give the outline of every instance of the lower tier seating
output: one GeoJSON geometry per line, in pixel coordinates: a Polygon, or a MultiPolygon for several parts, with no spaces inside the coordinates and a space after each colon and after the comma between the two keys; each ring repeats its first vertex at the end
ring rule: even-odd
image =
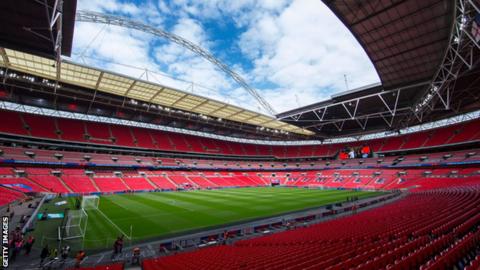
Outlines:
{"type": "Polygon", "coordinates": [[[365,211],[355,215],[322,223],[308,227],[237,242],[233,245],[217,246],[165,257],[143,260],[143,269],[149,270],[216,269],[369,269],[452,269],[467,251],[480,243],[480,185],[475,186],[451,188],[433,191],[413,193],[395,202],[382,207],[365,211]]]}
{"type": "Polygon", "coordinates": [[[140,171],[132,170],[124,171],[122,176],[117,175],[119,171],[88,171],[80,169],[30,168],[11,168],[1,167],[0,185],[12,189],[22,192],[77,193],[116,192],[148,190],[166,190],[231,187],[264,186],[270,186],[273,182],[288,186],[320,188],[383,190],[397,190],[401,189],[415,191],[429,190],[457,186],[468,186],[480,184],[480,168],[456,168],[428,170],[424,169],[411,169],[407,170],[389,169],[374,170],[370,169],[356,169],[277,172],[273,171],[267,172],[192,171],[140,171]]]}
{"type": "Polygon", "coordinates": [[[66,174],[62,176],[63,181],[68,185],[73,192],[78,193],[85,193],[100,192],[96,188],[92,182],[92,181],[88,176],[80,175],[70,175],[66,174]]]}
{"type": "Polygon", "coordinates": [[[2,206],[11,203],[11,202],[23,199],[25,196],[23,193],[12,189],[10,189],[3,187],[0,186],[0,206],[2,206]]]}
{"type": "Polygon", "coordinates": [[[93,179],[96,184],[101,192],[116,192],[129,190],[129,189],[124,183],[121,178],[115,177],[94,177],[93,179]]]}

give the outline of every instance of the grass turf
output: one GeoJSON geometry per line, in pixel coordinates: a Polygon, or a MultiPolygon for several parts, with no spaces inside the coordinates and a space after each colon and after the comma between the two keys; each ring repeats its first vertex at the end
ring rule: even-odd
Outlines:
{"type": "Polygon", "coordinates": [[[251,188],[191,191],[187,192],[173,192],[143,193],[101,196],[99,210],[88,210],[88,225],[84,245],[85,249],[93,249],[110,248],[117,235],[124,234],[129,237],[131,227],[133,240],[144,240],[149,238],[166,237],[174,234],[231,223],[276,215],[280,214],[334,203],[346,200],[347,196],[357,196],[361,198],[371,197],[381,194],[380,192],[367,192],[344,190],[325,190],[286,188],[277,187],[273,188],[251,188]]]}

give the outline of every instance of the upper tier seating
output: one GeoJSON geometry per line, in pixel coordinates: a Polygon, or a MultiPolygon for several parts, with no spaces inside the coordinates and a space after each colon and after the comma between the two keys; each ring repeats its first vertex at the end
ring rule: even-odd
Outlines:
{"type": "Polygon", "coordinates": [[[287,158],[320,156],[333,156],[346,146],[351,147],[359,147],[364,143],[371,146],[373,152],[383,152],[437,146],[445,144],[463,143],[480,140],[480,120],[476,120],[422,132],[361,142],[352,142],[344,144],[289,146],[280,146],[241,144],[213,139],[139,128],[118,126],[110,124],[97,123],[61,118],[52,118],[9,111],[0,110],[0,119],[6,119],[6,123],[0,126],[0,133],[14,134],[52,139],[60,139],[68,141],[134,147],[158,150],[210,154],[258,156],[274,156],[278,158],[287,158]]]}
{"type": "Polygon", "coordinates": [[[58,118],[57,121],[58,127],[61,133],[61,138],[62,140],[78,142],[88,142],[85,138],[85,126],[83,121],[74,120],[70,119],[58,118]]]}
{"type": "Polygon", "coordinates": [[[55,122],[55,118],[48,117],[30,114],[25,114],[22,116],[25,121],[25,123],[29,128],[31,136],[44,138],[59,139],[55,122]]]}
{"type": "Polygon", "coordinates": [[[295,270],[306,269],[416,269],[420,267],[430,269],[441,269],[436,267],[440,265],[451,269],[457,258],[465,253],[465,249],[474,245],[480,238],[480,231],[474,230],[480,222],[480,193],[477,189],[464,187],[423,193],[414,193],[398,201],[379,208],[368,210],[359,214],[329,221],[308,227],[237,242],[231,246],[227,245],[205,248],[196,251],[142,261],[144,270],[194,269],[288,269],[295,270]]]}
{"type": "Polygon", "coordinates": [[[115,143],[120,146],[135,147],[134,139],[133,139],[130,128],[126,126],[112,125],[110,127],[111,129],[112,137],[115,138],[115,143]]]}
{"type": "Polygon", "coordinates": [[[85,122],[85,127],[86,133],[89,137],[89,141],[94,143],[111,144],[112,142],[111,137],[112,139],[112,137],[109,126],[101,123],[91,122],[85,122]]]}
{"type": "Polygon", "coordinates": [[[0,127],[0,132],[9,134],[28,135],[29,135],[26,128],[25,130],[25,125],[22,118],[22,114],[16,112],[0,110],[0,119],[2,119],[2,123],[0,127]]]}

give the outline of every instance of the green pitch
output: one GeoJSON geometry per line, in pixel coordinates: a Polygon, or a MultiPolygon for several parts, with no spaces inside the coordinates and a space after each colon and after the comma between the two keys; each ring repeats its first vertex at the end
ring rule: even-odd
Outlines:
{"type": "Polygon", "coordinates": [[[348,196],[356,196],[363,198],[379,195],[381,192],[366,192],[343,190],[326,190],[283,188],[266,188],[248,188],[213,190],[205,190],[182,192],[166,192],[129,194],[102,196],[100,200],[99,210],[88,210],[88,225],[84,242],[84,248],[89,249],[111,248],[113,242],[116,237],[123,234],[127,237],[131,237],[133,241],[151,238],[167,237],[175,234],[237,222],[251,220],[314,207],[345,201],[348,196]]]}

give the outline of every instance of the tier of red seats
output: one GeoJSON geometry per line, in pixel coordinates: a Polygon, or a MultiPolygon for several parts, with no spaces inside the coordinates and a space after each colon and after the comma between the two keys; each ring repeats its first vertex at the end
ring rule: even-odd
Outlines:
{"type": "Polygon", "coordinates": [[[91,122],[85,122],[85,127],[86,133],[89,137],[89,141],[96,143],[111,144],[112,142],[112,137],[109,125],[101,124],[103,123],[91,122]]]}
{"type": "Polygon", "coordinates": [[[4,186],[16,190],[27,193],[30,192],[53,192],[49,190],[28,179],[21,177],[17,177],[11,176],[13,177],[4,177],[0,178],[0,186],[4,186]]]}
{"type": "Polygon", "coordinates": [[[480,255],[477,255],[474,260],[470,262],[470,264],[466,266],[465,270],[476,270],[480,269],[480,255]]]}
{"type": "Polygon", "coordinates": [[[56,119],[58,127],[61,133],[61,139],[63,140],[77,142],[86,142],[85,135],[86,135],[84,122],[82,121],[69,119],[59,118],[57,119],[56,119]]]}
{"type": "Polygon", "coordinates": [[[12,168],[0,168],[0,184],[24,192],[82,193],[112,192],[165,189],[175,190],[181,188],[205,188],[259,186],[269,186],[272,182],[279,181],[280,185],[307,187],[362,189],[380,190],[409,189],[417,191],[435,189],[456,186],[468,186],[480,184],[480,170],[476,168],[459,169],[455,168],[427,170],[421,169],[400,170],[396,169],[331,169],[327,170],[279,172],[271,171],[252,172],[192,171],[141,171],[131,170],[122,172],[123,176],[118,176],[112,171],[105,171],[91,172],[95,174],[87,176],[85,170],[75,169],[25,168],[19,167],[16,171],[25,171],[25,175],[16,173],[12,168]]]}
{"type": "Polygon", "coordinates": [[[128,186],[130,190],[153,190],[156,188],[150,184],[145,178],[141,177],[124,177],[122,178],[124,182],[127,186],[128,186]]]}
{"type": "Polygon", "coordinates": [[[477,186],[473,188],[464,187],[428,192],[413,193],[395,202],[379,208],[365,211],[359,214],[329,221],[308,227],[237,242],[233,245],[212,247],[165,257],[143,260],[143,269],[149,270],[190,269],[341,269],[415,269],[421,268],[437,269],[440,264],[444,269],[451,269],[458,259],[469,248],[478,243],[480,233],[477,228],[480,221],[480,193],[477,186]]]}
{"type": "Polygon", "coordinates": [[[383,152],[467,142],[480,140],[480,120],[475,120],[468,122],[417,133],[361,142],[352,142],[343,144],[321,145],[287,146],[278,146],[243,144],[187,135],[130,127],[60,118],[55,118],[0,110],[0,118],[5,119],[5,123],[0,126],[0,132],[4,133],[70,141],[112,145],[182,152],[229,155],[266,156],[274,156],[280,158],[307,157],[316,156],[333,156],[346,146],[357,147],[364,143],[371,145],[371,149],[376,152],[383,152]]]}
{"type": "Polygon", "coordinates": [[[57,132],[57,128],[55,123],[54,118],[30,114],[24,114],[23,119],[25,120],[25,124],[27,125],[30,132],[31,136],[38,137],[55,139],[59,139],[57,132]]]}
{"type": "Polygon", "coordinates": [[[117,177],[94,177],[93,179],[96,184],[101,192],[117,192],[129,190],[129,189],[124,183],[121,178],[117,177]]]}
{"type": "Polygon", "coordinates": [[[88,193],[99,192],[99,190],[97,190],[93,184],[91,179],[87,176],[83,175],[71,175],[65,174],[61,177],[63,180],[70,188],[74,193],[88,193]]]}
{"type": "Polygon", "coordinates": [[[25,196],[23,193],[15,190],[3,187],[0,184],[0,206],[2,206],[11,203],[11,202],[23,199],[25,196]]]}
{"type": "Polygon", "coordinates": [[[17,112],[0,110],[0,117],[2,120],[2,125],[0,126],[1,132],[10,134],[27,135],[29,135],[28,134],[21,116],[23,115],[18,113],[17,112]]]}
{"type": "Polygon", "coordinates": [[[153,175],[149,175],[148,178],[151,182],[155,184],[157,188],[162,189],[167,189],[173,190],[177,188],[177,186],[172,182],[164,176],[153,175]]]}
{"type": "Polygon", "coordinates": [[[44,187],[50,191],[52,192],[59,193],[70,193],[70,190],[66,188],[66,186],[62,183],[60,179],[55,176],[51,175],[29,175],[28,179],[30,179],[34,182],[44,187]]]}
{"type": "Polygon", "coordinates": [[[83,164],[88,162],[97,164],[110,165],[132,165],[153,166],[157,165],[170,166],[176,166],[181,165],[191,167],[203,168],[254,169],[269,169],[274,170],[280,168],[295,170],[296,169],[312,169],[362,167],[372,167],[390,165],[396,164],[400,166],[412,164],[435,164],[447,162],[471,162],[480,160],[480,150],[476,149],[443,152],[419,155],[415,154],[402,156],[401,162],[398,156],[393,156],[382,158],[373,158],[341,160],[313,161],[284,162],[280,161],[240,161],[180,158],[161,158],[126,155],[102,154],[62,151],[59,151],[0,146],[0,150],[3,154],[0,159],[21,161],[54,162],[65,162],[83,164]],[[63,157],[60,160],[58,154],[63,157]],[[31,156],[32,153],[36,155],[31,156]]]}

